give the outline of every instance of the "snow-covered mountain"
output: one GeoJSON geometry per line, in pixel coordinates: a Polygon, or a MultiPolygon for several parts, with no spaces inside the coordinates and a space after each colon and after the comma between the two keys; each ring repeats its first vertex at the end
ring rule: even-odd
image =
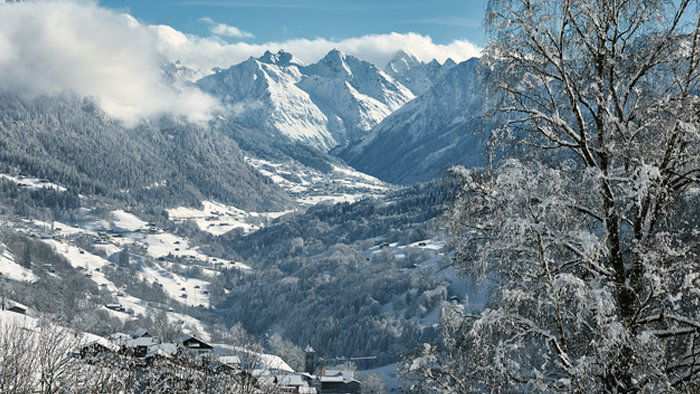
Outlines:
{"type": "Polygon", "coordinates": [[[162,76],[165,83],[170,85],[185,84],[191,84],[203,77],[206,74],[200,70],[197,70],[184,66],[181,62],[177,61],[173,63],[166,63],[162,65],[161,70],[162,76]]]}
{"type": "Polygon", "coordinates": [[[374,65],[334,49],[317,63],[307,66],[283,50],[275,54],[268,51],[261,58],[251,58],[244,62],[201,79],[196,84],[203,90],[220,98],[228,107],[227,115],[232,120],[248,126],[278,133],[322,150],[327,150],[356,137],[369,130],[387,116],[413,98],[412,92],[374,65]]]}
{"type": "Polygon", "coordinates": [[[440,175],[449,167],[456,164],[472,166],[484,163],[486,154],[485,143],[484,120],[481,116],[483,109],[483,89],[477,76],[479,59],[473,58],[446,70],[427,92],[407,104],[386,118],[369,132],[365,139],[359,143],[335,152],[355,168],[388,182],[405,184],[428,180],[440,175]]]}
{"type": "Polygon", "coordinates": [[[447,59],[443,64],[434,59],[427,63],[420,61],[414,56],[401,50],[397,54],[385,67],[384,71],[396,80],[408,88],[417,96],[427,92],[433,85],[438,80],[450,69],[457,64],[451,59],[447,59]]]}

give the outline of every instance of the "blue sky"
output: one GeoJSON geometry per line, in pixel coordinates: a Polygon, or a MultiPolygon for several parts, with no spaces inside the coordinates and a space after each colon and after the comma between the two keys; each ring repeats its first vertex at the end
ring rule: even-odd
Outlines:
{"type": "Polygon", "coordinates": [[[467,40],[480,46],[484,44],[484,36],[481,26],[486,0],[99,0],[100,5],[129,13],[145,23],[169,25],[182,32],[202,36],[208,36],[212,24],[201,21],[201,17],[208,17],[214,22],[234,26],[242,31],[251,33],[254,37],[236,37],[235,41],[246,41],[252,43],[261,43],[273,41],[283,41],[299,38],[322,38],[340,40],[370,34],[414,32],[429,36],[437,43],[448,43],[454,40],[467,40]]]}

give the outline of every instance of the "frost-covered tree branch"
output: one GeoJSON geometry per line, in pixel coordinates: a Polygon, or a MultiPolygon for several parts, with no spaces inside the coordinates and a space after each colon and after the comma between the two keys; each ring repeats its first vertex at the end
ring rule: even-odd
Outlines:
{"type": "Polygon", "coordinates": [[[491,94],[503,117],[504,127],[520,138],[525,151],[513,149],[511,156],[491,170],[460,170],[465,186],[448,218],[457,261],[471,274],[497,280],[487,308],[475,319],[452,314],[443,324],[458,328],[446,331],[443,345],[422,353],[425,368],[419,368],[435,388],[448,381],[469,385],[473,388],[512,391],[649,392],[698,389],[700,380],[700,361],[695,337],[700,333],[700,259],[697,240],[699,235],[700,139],[699,55],[700,19],[698,4],[689,0],[491,0],[488,7],[486,23],[492,37],[481,63],[491,79],[491,94]]]}

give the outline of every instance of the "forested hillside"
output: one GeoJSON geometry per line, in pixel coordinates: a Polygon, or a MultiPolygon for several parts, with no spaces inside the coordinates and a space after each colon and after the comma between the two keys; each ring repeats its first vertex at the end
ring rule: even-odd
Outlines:
{"type": "Polygon", "coordinates": [[[128,129],[103,114],[94,102],[66,96],[25,100],[9,95],[1,95],[0,103],[0,160],[4,171],[18,171],[22,174],[44,178],[85,195],[95,194],[115,198],[130,203],[146,203],[151,206],[194,205],[205,199],[214,199],[246,209],[275,210],[289,205],[289,197],[268,179],[260,175],[244,162],[243,154],[233,140],[212,129],[165,119],[128,129]]]}
{"type": "Polygon", "coordinates": [[[317,205],[303,214],[281,219],[272,225],[249,235],[232,237],[228,246],[246,260],[257,263],[255,272],[245,276],[230,275],[226,280],[232,289],[216,307],[226,322],[242,322],[246,329],[255,334],[278,332],[299,345],[309,343],[325,356],[373,355],[378,357],[374,364],[380,365],[392,362],[421,342],[434,338],[437,333],[429,324],[436,321],[437,307],[452,294],[455,278],[443,271],[450,259],[438,248],[430,248],[428,240],[438,234],[434,219],[448,206],[456,192],[456,183],[448,178],[393,193],[384,199],[366,199],[353,204],[317,205]]]}

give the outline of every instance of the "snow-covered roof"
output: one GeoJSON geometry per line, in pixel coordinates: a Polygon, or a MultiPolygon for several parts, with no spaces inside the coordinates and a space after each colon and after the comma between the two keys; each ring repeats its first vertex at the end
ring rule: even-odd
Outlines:
{"type": "Polygon", "coordinates": [[[119,351],[120,347],[117,345],[103,338],[98,338],[87,343],[84,347],[90,347],[95,345],[99,345],[113,352],[115,352],[119,351]]]}
{"type": "Polygon", "coordinates": [[[177,353],[177,345],[173,343],[158,343],[160,344],[155,344],[149,347],[147,352],[146,357],[150,357],[159,356],[169,357],[177,353]]]}
{"type": "Polygon", "coordinates": [[[132,339],[126,341],[125,346],[128,347],[140,347],[145,346],[149,347],[154,345],[156,344],[153,339],[154,338],[146,337],[142,337],[138,338],[132,339]]]}
{"type": "Polygon", "coordinates": [[[294,373],[296,374],[291,374],[281,375],[277,376],[277,381],[280,386],[297,386],[308,387],[308,383],[304,379],[302,375],[294,373]]]}
{"type": "Polygon", "coordinates": [[[219,356],[219,361],[224,364],[231,365],[240,365],[241,361],[239,357],[237,356],[219,356]]]}
{"type": "Polygon", "coordinates": [[[175,340],[174,343],[180,345],[189,342],[188,347],[191,348],[203,348],[208,349],[213,347],[205,342],[191,335],[183,335],[175,340]]]}
{"type": "Polygon", "coordinates": [[[149,337],[151,337],[150,333],[145,329],[144,328],[140,328],[134,331],[130,334],[132,338],[149,337]]]}
{"type": "Polygon", "coordinates": [[[336,383],[344,382],[342,383],[348,383],[352,381],[356,381],[354,375],[354,371],[344,370],[334,370],[326,369],[321,376],[318,377],[321,382],[336,383]]]}
{"type": "Polygon", "coordinates": [[[295,372],[283,359],[278,356],[274,355],[255,352],[243,347],[221,344],[216,345],[219,351],[223,350],[224,352],[231,353],[247,354],[255,357],[262,371],[272,371],[295,372]]]}

